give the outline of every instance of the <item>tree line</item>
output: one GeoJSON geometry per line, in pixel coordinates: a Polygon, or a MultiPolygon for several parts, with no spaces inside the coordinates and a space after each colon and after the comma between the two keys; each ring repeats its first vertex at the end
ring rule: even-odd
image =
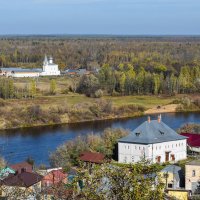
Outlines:
{"type": "MultiPolygon", "coordinates": [[[[31,79],[27,81],[26,85],[22,88],[16,87],[15,84],[14,80],[10,78],[1,78],[0,81],[0,98],[7,99],[11,99],[15,98],[20,99],[25,98],[35,98],[35,97],[37,94],[37,82],[35,79],[31,79]]],[[[49,82],[50,86],[48,94],[53,95],[55,95],[57,86],[56,81],[53,79],[49,82]]]]}
{"type": "Polygon", "coordinates": [[[121,63],[131,63],[135,68],[142,67],[146,70],[152,71],[156,65],[162,65],[167,68],[167,71],[175,73],[175,74],[180,72],[181,67],[186,65],[190,66],[196,63],[200,63],[200,37],[147,37],[138,38],[130,37],[94,37],[90,38],[86,37],[61,37],[0,37],[0,66],[6,67],[13,66],[13,67],[24,66],[32,68],[41,66],[44,56],[44,54],[51,55],[55,58],[55,62],[59,64],[60,69],[69,68],[77,68],[81,67],[89,69],[103,66],[106,63],[112,67],[116,67],[121,63]]]}
{"type": "Polygon", "coordinates": [[[96,91],[102,90],[107,94],[114,95],[131,95],[135,94],[139,95],[152,94],[156,95],[161,94],[173,95],[178,94],[186,94],[191,93],[200,92],[200,65],[188,66],[183,66],[178,74],[168,72],[166,67],[162,65],[158,65],[154,67],[154,71],[146,70],[142,67],[136,68],[130,63],[121,63],[120,65],[114,68],[108,64],[104,64],[100,70],[98,75],[83,76],[80,81],[77,90],[78,92],[86,94],[88,96],[96,96],[96,91]]]}

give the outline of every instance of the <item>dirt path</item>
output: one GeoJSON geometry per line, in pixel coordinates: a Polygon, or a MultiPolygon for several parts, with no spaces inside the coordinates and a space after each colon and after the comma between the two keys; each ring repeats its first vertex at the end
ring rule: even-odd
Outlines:
{"type": "Polygon", "coordinates": [[[178,104],[169,104],[171,105],[159,106],[159,105],[150,109],[149,108],[146,112],[145,110],[145,114],[152,114],[161,113],[165,113],[176,112],[176,107],[177,109],[178,104]]]}

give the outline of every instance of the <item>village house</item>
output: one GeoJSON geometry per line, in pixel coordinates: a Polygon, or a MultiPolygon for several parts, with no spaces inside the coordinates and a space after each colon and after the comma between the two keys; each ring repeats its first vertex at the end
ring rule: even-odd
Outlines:
{"type": "Polygon", "coordinates": [[[4,179],[0,181],[1,191],[0,190],[1,197],[11,197],[12,195],[12,200],[15,196],[15,192],[18,196],[19,197],[20,195],[25,196],[23,195],[32,196],[35,194],[36,194],[41,191],[41,181],[43,177],[40,175],[36,173],[25,172],[19,173],[16,172],[15,174],[9,174],[9,176],[4,179]]]}
{"type": "Polygon", "coordinates": [[[53,170],[44,175],[43,179],[42,180],[42,187],[48,187],[54,185],[55,185],[61,182],[63,183],[67,183],[67,174],[66,174],[60,169],[56,169],[58,170],[53,170]]]}
{"type": "Polygon", "coordinates": [[[11,165],[10,164],[10,168],[14,170],[14,171],[18,173],[27,172],[31,172],[29,173],[33,172],[33,166],[27,162],[20,162],[22,163],[18,163],[11,165]]]}
{"type": "Polygon", "coordinates": [[[10,174],[15,174],[15,170],[7,166],[4,167],[4,168],[0,170],[0,180],[2,180],[8,176],[10,174]]]}
{"type": "Polygon", "coordinates": [[[105,157],[102,153],[92,152],[82,152],[80,155],[79,159],[84,162],[86,163],[97,164],[102,164],[105,158],[105,157]]]}
{"type": "Polygon", "coordinates": [[[181,168],[181,167],[174,165],[167,165],[166,167],[159,172],[160,178],[161,176],[161,181],[165,184],[165,188],[168,189],[179,189],[184,187],[184,177],[183,172],[181,168]]]}
{"type": "Polygon", "coordinates": [[[195,160],[190,162],[185,165],[185,188],[186,190],[190,190],[193,194],[195,193],[199,193],[200,195],[200,160],[195,160]]]}
{"type": "Polygon", "coordinates": [[[92,152],[82,152],[79,157],[79,160],[83,162],[84,162],[84,166],[87,167],[90,173],[92,172],[92,169],[95,164],[103,164],[104,160],[105,162],[105,157],[102,153],[92,152]]]}
{"type": "Polygon", "coordinates": [[[179,161],[187,158],[187,146],[186,142],[187,138],[185,136],[181,136],[168,126],[161,120],[161,116],[159,116],[157,120],[151,120],[149,116],[148,120],[143,123],[134,130],[129,135],[118,140],[118,161],[121,163],[133,163],[138,162],[142,159],[150,160],[152,163],[175,162],[179,161]]]}

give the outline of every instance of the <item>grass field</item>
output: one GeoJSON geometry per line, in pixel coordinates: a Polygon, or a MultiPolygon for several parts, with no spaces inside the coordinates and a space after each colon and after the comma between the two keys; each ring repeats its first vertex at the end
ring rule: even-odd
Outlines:
{"type": "MultiPolygon", "coordinates": [[[[36,80],[37,92],[35,98],[19,99],[9,99],[0,101],[0,129],[13,128],[36,126],[66,123],[73,123],[87,121],[91,121],[138,116],[144,114],[144,111],[151,109],[155,109],[159,106],[165,106],[171,104],[177,98],[173,97],[151,96],[119,96],[115,97],[111,96],[104,96],[100,98],[92,98],[84,95],[71,92],[62,92],[66,90],[69,91],[69,85],[75,86],[78,83],[73,78],[59,77],[54,78],[56,81],[57,87],[55,95],[50,95],[49,90],[51,79],[43,77],[36,80]]],[[[14,79],[15,88],[18,90],[25,88],[27,84],[30,84],[30,79],[26,78],[22,79],[14,79]]],[[[166,108],[165,112],[167,112],[166,108]]]]}
{"type": "MultiPolygon", "coordinates": [[[[95,98],[86,97],[85,95],[83,95],[79,94],[75,93],[71,93],[66,95],[44,96],[39,96],[33,99],[23,99],[5,100],[13,104],[29,105],[34,104],[39,104],[44,107],[49,106],[63,105],[66,104],[70,106],[83,103],[92,103],[100,99],[95,98]]],[[[174,97],[170,97],[166,98],[166,97],[146,96],[126,96],[114,97],[107,96],[100,98],[104,99],[112,101],[113,106],[119,107],[121,106],[132,105],[136,105],[145,107],[147,109],[160,105],[160,106],[169,104],[175,99],[174,97]]]]}
{"type": "MultiPolygon", "coordinates": [[[[72,85],[77,85],[78,80],[77,78],[63,77],[55,77],[57,87],[55,96],[47,96],[46,94],[48,93],[50,86],[50,82],[51,78],[47,77],[41,77],[37,79],[36,78],[37,92],[37,96],[35,99],[31,100],[27,99],[28,100],[8,100],[13,102],[22,103],[26,105],[28,104],[37,103],[44,106],[47,105],[60,105],[64,104],[73,105],[81,103],[91,103],[96,101],[98,99],[94,98],[90,98],[80,94],[75,93],[63,94],[63,91],[67,88],[72,85]]],[[[104,96],[106,97],[102,97],[102,99],[111,100],[114,106],[118,107],[126,105],[137,105],[145,107],[147,109],[149,109],[155,106],[162,105],[166,105],[171,103],[175,98],[176,97],[168,97],[146,96],[116,96],[118,97],[104,96]]],[[[15,85],[18,89],[25,88],[26,86],[30,81],[31,80],[27,78],[24,78],[20,79],[15,79],[14,81],[15,85]]]]}

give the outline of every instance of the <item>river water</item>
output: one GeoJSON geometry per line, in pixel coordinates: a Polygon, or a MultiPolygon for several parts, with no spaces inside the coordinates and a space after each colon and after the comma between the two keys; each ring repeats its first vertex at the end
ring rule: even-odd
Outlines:
{"type": "MultiPolygon", "coordinates": [[[[39,127],[30,128],[5,131],[0,131],[0,154],[10,163],[15,163],[23,161],[30,156],[35,160],[36,164],[44,164],[48,165],[48,156],[50,152],[54,151],[57,147],[65,142],[73,139],[80,135],[86,135],[87,133],[91,133],[96,134],[101,133],[104,129],[109,127],[114,128],[122,128],[132,130],[134,129],[143,122],[148,119],[146,115],[141,117],[125,119],[111,120],[92,122],[81,123],[66,125],[39,127]]],[[[168,113],[166,114],[162,114],[162,119],[164,123],[165,123],[175,130],[185,123],[200,123],[200,113],[168,113]]],[[[152,115],[150,119],[156,119],[158,115],[152,115]]]]}

